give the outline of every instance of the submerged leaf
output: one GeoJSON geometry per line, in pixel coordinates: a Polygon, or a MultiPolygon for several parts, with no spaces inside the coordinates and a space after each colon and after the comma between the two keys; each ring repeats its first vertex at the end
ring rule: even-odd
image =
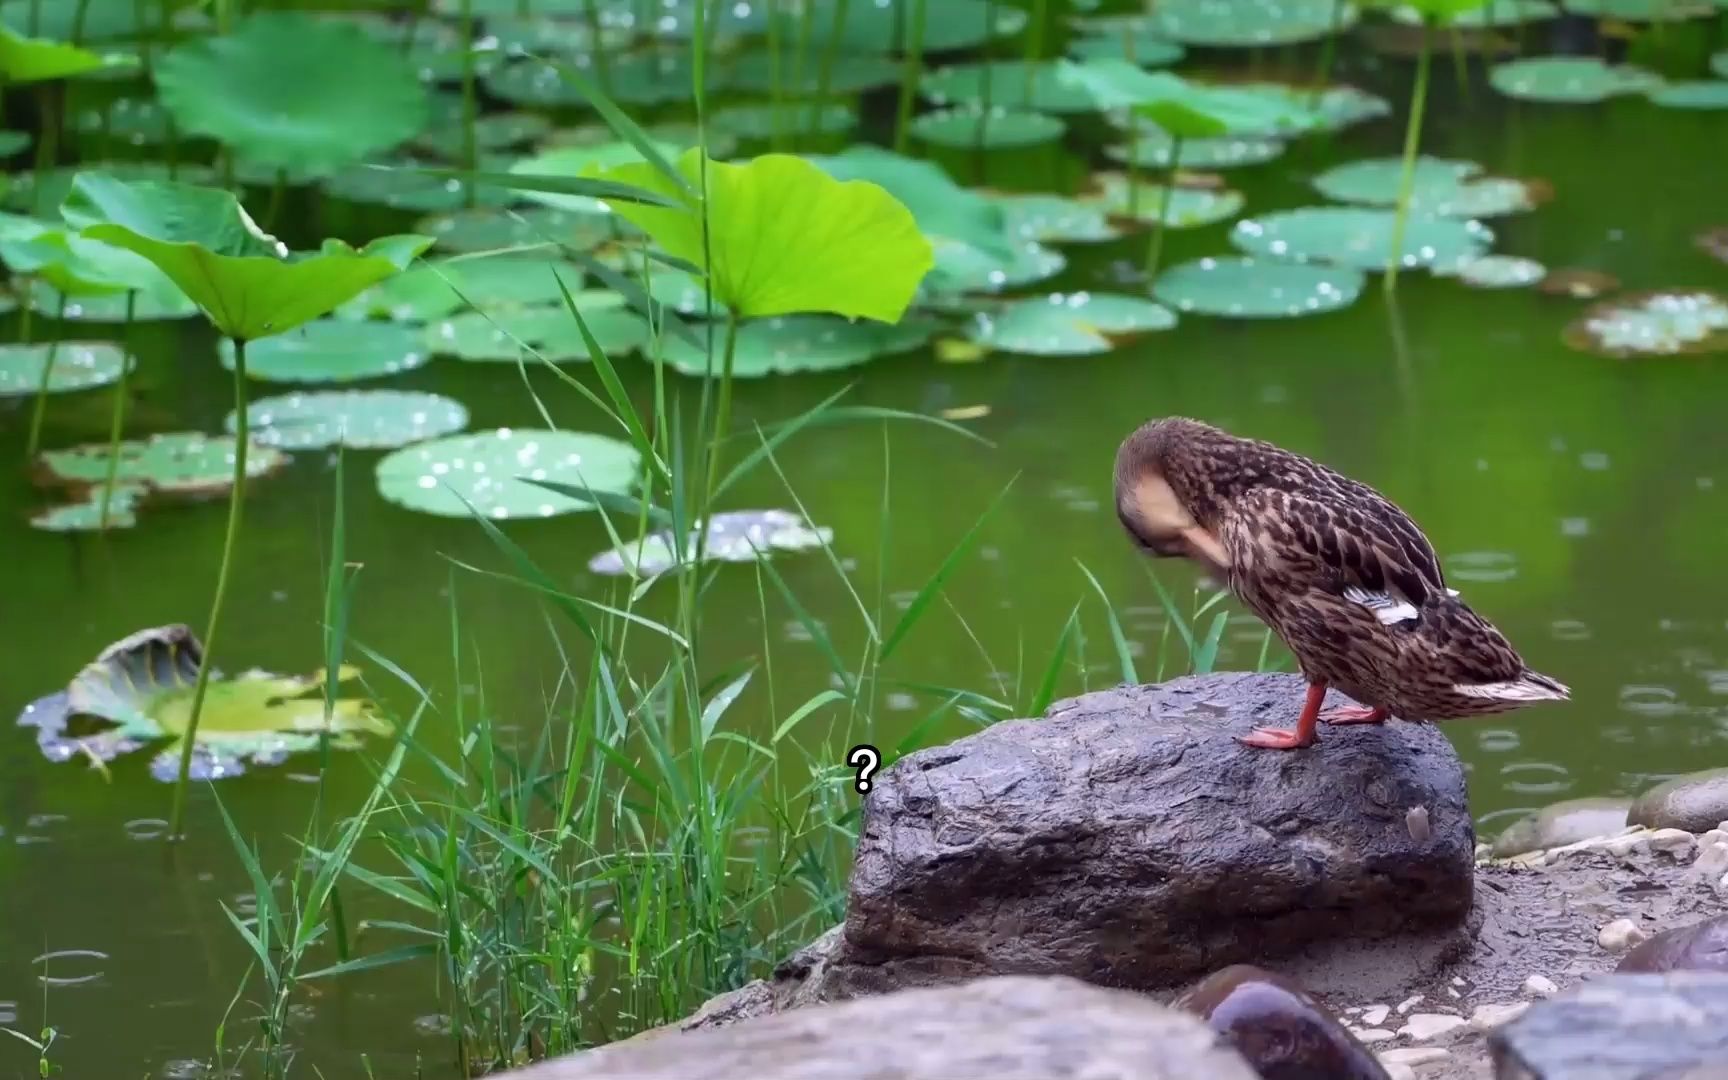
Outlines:
{"type": "MultiPolygon", "coordinates": [[[[704,561],[752,562],[777,554],[819,549],[832,541],[832,529],[812,527],[802,516],[781,510],[749,510],[717,513],[708,518],[707,535],[701,551],[704,561]]],[[[680,564],[671,530],[661,530],[636,541],[626,541],[622,547],[593,556],[588,565],[589,572],[611,576],[632,573],[643,578],[658,575],[680,564]]],[[[685,558],[693,560],[697,549],[697,532],[693,529],[684,549],[685,558]]]]}
{"type": "MultiPolygon", "coordinates": [[[[886,322],[898,321],[933,261],[931,249],[908,209],[881,187],[864,181],[838,181],[805,159],[783,154],[767,154],[740,166],[704,160],[699,150],[682,156],[677,167],[693,189],[707,191],[707,229],[703,228],[703,209],[691,201],[676,209],[621,203],[613,209],[649,234],[664,252],[707,270],[715,298],[742,317],[825,312],[886,322]]],[[[644,163],[613,168],[605,177],[675,199],[690,198],[654,167],[644,163]]]]}
{"type": "Polygon", "coordinates": [[[547,517],[595,508],[593,501],[556,493],[529,481],[545,481],[602,494],[626,494],[635,487],[640,470],[639,453],[627,443],[597,434],[529,429],[500,429],[489,432],[452,436],[396,450],[377,464],[376,477],[379,493],[385,500],[411,510],[447,517],[465,518],[477,514],[495,520],[547,517]]]}

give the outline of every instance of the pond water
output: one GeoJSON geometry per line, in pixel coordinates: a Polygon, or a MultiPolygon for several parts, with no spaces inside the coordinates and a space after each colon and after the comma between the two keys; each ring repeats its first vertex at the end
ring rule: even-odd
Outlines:
{"type": "MultiPolygon", "coordinates": [[[[782,460],[787,479],[861,583],[903,604],[1003,488],[1014,483],[936,613],[891,664],[895,678],[1007,694],[1038,676],[1076,602],[1085,646],[1060,682],[1062,694],[1111,685],[1117,675],[1101,609],[1077,563],[1098,576],[1144,658],[1156,652],[1163,621],[1140,561],[1109,511],[1110,464],[1121,436],[1152,415],[1190,414],[1306,452],[1391,494],[1425,526],[1465,598],[1504,629],[1533,666],[1572,685],[1572,702],[1445,728],[1469,766],[1472,804],[1486,833],[1525,809],[1566,797],[1635,792],[1660,778],[1728,760],[1728,580],[1718,561],[1728,527],[1728,367],[1718,357],[1612,361],[1567,348],[1560,335],[1584,304],[1526,289],[1484,290],[1409,272],[1389,309],[1374,279],[1360,303],[1323,317],[1245,322],[1194,317],[1102,356],[940,362],[928,351],[846,371],[743,383],[734,405],[740,425],[784,419],[851,385],[850,401],[932,414],[975,406],[963,423],[992,446],[925,426],[834,425],[804,432],[782,460]]],[[[248,953],[216,905],[245,905],[250,886],[204,787],[194,790],[190,840],[170,849],[159,839],[170,795],[135,754],[98,771],[42,760],[30,731],[6,728],[0,762],[0,1026],[61,1031],[53,1055],[70,1076],[197,1076],[248,967],[248,953]]],[[[1573,108],[1512,102],[1490,91],[1478,71],[1466,100],[1438,62],[1423,150],[1551,182],[1555,196],[1536,211],[1494,220],[1495,251],[1612,273],[1630,289],[1693,286],[1728,291],[1728,267],[1693,245],[1696,233],[1728,222],[1720,159],[1728,113],[1657,108],[1637,97],[1573,108]]],[[[532,738],[574,639],[523,591],[460,568],[505,569],[497,548],[472,523],[420,516],[377,498],[370,470],[379,453],[347,457],[348,558],[361,568],[351,635],[415,676],[446,706],[458,696],[532,738]],[[452,669],[452,606],[482,674],[452,669]]],[[[59,687],[105,645],[137,628],[205,619],[224,525],[222,501],[159,509],[107,539],[47,535],[23,523],[44,500],[21,467],[0,473],[0,717],[59,687]]],[[[308,672],[319,667],[324,555],[333,501],[331,458],[312,452],[254,488],[221,644],[225,666],[308,672]]],[[[431,967],[398,968],[309,985],[295,1016],[300,1076],[454,1076],[431,967]]],[[[201,320],[141,325],[130,339],[142,360],[132,432],[221,428],[231,387],[201,320]]],[[[779,711],[828,685],[828,669],[783,602],[761,600],[750,568],[726,567],[709,596],[714,670],[770,649],[779,711]]],[[[1319,203],[1308,180],[1334,163],[1399,152],[1403,112],[1299,145],[1274,162],[1228,173],[1252,213],[1319,203]]],[[[311,806],[313,760],[298,758],[219,786],[225,807],[280,867],[311,806]]],[[[536,424],[537,407],[511,368],[438,360],[388,385],[444,393],[469,406],[473,429],[536,424]]],[[[591,596],[611,588],[584,568],[607,540],[592,514],[510,524],[507,533],[568,589],[591,596]]],[[[779,563],[789,585],[849,656],[863,649],[850,599],[825,559],[800,555],[779,563]]],[[[1064,150],[1016,150],[986,160],[991,184],[1030,191],[1074,183],[1097,133],[1081,123],[1064,150]]],[[[1071,264],[1043,289],[1132,290],[1117,267],[1139,262],[1142,239],[1066,247],[1071,264]]],[[[43,440],[49,448],[104,438],[109,400],[99,393],[54,398],[43,440]]],[[[1402,102],[1411,65],[1351,46],[1340,60],[1340,78],[1402,102]]],[[[560,426],[596,429],[592,406],[536,371],[527,376],[560,426]]],[[[1226,223],[1171,234],[1165,265],[1229,251],[1226,223]]],[[[353,807],[372,781],[361,755],[338,755],[328,781],[337,808],[353,807]]],[[[0,461],[23,462],[30,401],[0,398],[0,461]]],[[[1257,623],[1233,617],[1219,666],[1252,667],[1262,647],[1257,623]]],[[[727,722],[762,738],[774,723],[759,679],[727,722]]],[[[788,505],[781,482],[763,471],[727,500],[731,508],[788,505]]],[[[894,694],[875,721],[878,741],[893,742],[923,714],[894,694]]],[[[1313,51],[1258,56],[1260,77],[1309,71],[1313,51]]],[[[248,1041],[255,986],[230,1015],[226,1046],[248,1041]]],[[[0,1073],[24,1075],[35,1053],[0,1040],[0,1073]]],[[[870,133],[890,131],[891,91],[869,101],[870,133]]],[[[1191,571],[1166,563],[1157,570],[1181,597],[1191,594],[1191,571]]],[[[406,223],[383,213],[342,230],[375,235],[406,223]]],[[[624,368],[637,401],[652,393],[646,364],[624,368]]],[[[965,184],[976,164],[960,153],[942,158],[965,184]]],[[[446,748],[451,734],[435,714],[422,734],[446,748]]],[[[322,222],[295,220],[291,231],[316,236],[322,222]]],[[[1719,27],[1689,25],[1704,46],[1719,27]]]]}

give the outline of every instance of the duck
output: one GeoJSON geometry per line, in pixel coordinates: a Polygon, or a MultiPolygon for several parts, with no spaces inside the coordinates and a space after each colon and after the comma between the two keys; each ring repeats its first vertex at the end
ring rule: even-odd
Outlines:
{"type": "Polygon", "coordinates": [[[1293,751],[1318,743],[1318,724],[1379,724],[1391,719],[1426,722],[1503,713],[1538,703],[1570,700],[1569,687],[1528,667],[1501,631],[1472,609],[1448,583],[1432,543],[1408,514],[1383,494],[1304,455],[1187,417],[1166,417],[1146,422],[1121,442],[1115,462],[1114,493],[1119,520],[1132,541],[1154,558],[1184,558],[1198,565],[1269,626],[1293,653],[1308,689],[1294,729],[1259,728],[1237,740],[1250,747],[1293,751]],[[1334,688],[1361,704],[1323,711],[1326,694],[1334,688]]]}

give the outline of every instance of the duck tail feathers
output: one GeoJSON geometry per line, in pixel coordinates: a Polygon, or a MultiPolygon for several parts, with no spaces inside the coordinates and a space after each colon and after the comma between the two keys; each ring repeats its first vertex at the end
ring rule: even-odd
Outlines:
{"type": "Polygon", "coordinates": [[[1455,685],[1453,690],[1465,696],[1497,701],[1517,702],[1564,701],[1570,699],[1570,691],[1567,686],[1548,676],[1527,670],[1516,679],[1499,682],[1455,685]]]}

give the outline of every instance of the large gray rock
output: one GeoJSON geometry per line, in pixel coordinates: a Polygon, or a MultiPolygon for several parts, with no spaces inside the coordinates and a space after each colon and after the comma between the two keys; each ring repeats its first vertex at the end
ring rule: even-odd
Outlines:
{"type": "Polygon", "coordinates": [[[626,1042],[562,1058],[508,1076],[516,1080],[768,1080],[996,1080],[1257,1080],[1254,1071],[1198,1019],[1130,993],[1107,990],[1060,978],[1001,977],[948,988],[911,990],[870,999],[800,1010],[719,1027],[626,1042]]]}
{"type": "Polygon", "coordinates": [[[1658,785],[1639,795],[1633,802],[1628,815],[1628,822],[1653,829],[1677,828],[1700,834],[1728,818],[1728,767],[1683,775],[1658,785]]]}
{"type": "Polygon", "coordinates": [[[1460,928],[1471,911],[1474,836],[1460,763],[1446,738],[1432,726],[1401,722],[1324,729],[1317,747],[1288,752],[1244,748],[1233,739],[1258,725],[1293,725],[1305,691],[1302,679],[1288,675],[1217,675],[1089,694],[1057,704],[1044,719],[1005,722],[942,747],[911,754],[877,775],[865,807],[841,950],[851,993],[993,973],[1067,974],[1097,983],[1147,989],[1173,986],[1227,964],[1460,928]]]}
{"type": "Polygon", "coordinates": [[[1560,801],[1525,816],[1506,829],[1493,843],[1493,856],[1501,858],[1558,847],[1598,837],[1614,835],[1626,826],[1631,800],[1627,798],[1593,797],[1560,801]]]}
{"type": "Polygon", "coordinates": [[[1489,1041],[1498,1080],[1723,1080],[1728,1077],[1728,975],[1689,973],[1613,975],[1589,982],[1555,999],[1534,1005],[1524,1016],[1494,1034],[1489,1041]]]}

